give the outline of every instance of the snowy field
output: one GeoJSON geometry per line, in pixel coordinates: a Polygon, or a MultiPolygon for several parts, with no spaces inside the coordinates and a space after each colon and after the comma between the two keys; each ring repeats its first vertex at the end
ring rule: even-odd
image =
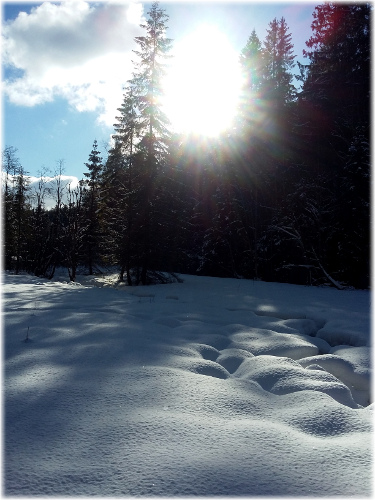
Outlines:
{"type": "Polygon", "coordinates": [[[183,283],[132,288],[117,284],[113,277],[78,277],[79,284],[69,284],[66,277],[50,281],[26,275],[6,275],[3,280],[4,384],[3,494],[10,496],[191,496],[282,496],[289,497],[372,496],[372,406],[370,402],[370,292],[182,275],[183,283]]]}

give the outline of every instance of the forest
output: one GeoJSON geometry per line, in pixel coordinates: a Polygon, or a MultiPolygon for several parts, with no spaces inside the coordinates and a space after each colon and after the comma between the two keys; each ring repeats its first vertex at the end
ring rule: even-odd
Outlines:
{"type": "Polygon", "coordinates": [[[41,175],[38,189],[31,192],[26,169],[20,163],[15,146],[4,146],[2,162],[3,268],[16,273],[23,271],[51,279],[59,266],[67,267],[72,282],[81,268],[89,275],[115,265],[120,280],[134,286],[178,280],[179,273],[314,285],[327,285],[339,288],[368,288],[370,284],[370,187],[371,153],[370,134],[371,4],[328,2],[315,7],[312,22],[312,35],[306,42],[306,65],[296,62],[291,34],[285,18],[271,20],[262,42],[254,29],[239,56],[244,81],[236,118],[231,128],[214,138],[203,138],[196,134],[178,134],[172,131],[160,103],[172,42],[167,36],[167,16],[156,2],[150,8],[143,36],[134,38],[137,48],[132,78],[126,84],[115,122],[111,145],[104,159],[95,139],[86,164],[87,171],[77,187],[64,187],[61,181],[62,162],[53,189],[46,175],[41,175]],[[54,208],[46,208],[45,199],[52,188],[55,202],[54,208]]]}

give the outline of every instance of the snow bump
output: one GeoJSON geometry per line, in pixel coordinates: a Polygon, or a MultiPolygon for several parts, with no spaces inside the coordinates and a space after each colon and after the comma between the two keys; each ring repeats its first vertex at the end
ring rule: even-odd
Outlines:
{"type": "Polygon", "coordinates": [[[239,332],[231,335],[232,342],[229,347],[235,347],[247,350],[257,356],[262,355],[285,356],[293,359],[297,359],[318,354],[319,350],[316,346],[300,337],[289,334],[280,333],[270,330],[249,328],[244,331],[239,332]]]}
{"type": "Polygon", "coordinates": [[[291,359],[281,357],[262,355],[244,361],[235,373],[235,376],[245,380],[250,379],[257,382],[262,388],[274,394],[283,395],[293,392],[306,390],[323,392],[329,395],[334,399],[344,405],[354,408],[358,408],[358,405],[354,402],[349,388],[331,374],[324,371],[312,370],[306,370],[297,362],[291,359]]]}

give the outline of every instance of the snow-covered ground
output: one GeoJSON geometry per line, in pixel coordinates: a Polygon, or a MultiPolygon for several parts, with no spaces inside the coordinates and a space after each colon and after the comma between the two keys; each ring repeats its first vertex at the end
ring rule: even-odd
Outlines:
{"type": "Polygon", "coordinates": [[[69,284],[66,277],[51,282],[31,276],[6,274],[3,285],[5,411],[4,415],[3,490],[4,495],[117,496],[221,496],[370,496],[372,492],[372,407],[370,399],[370,296],[369,292],[182,275],[183,283],[132,288],[117,284],[113,277],[78,277],[79,284],[69,284]]]}

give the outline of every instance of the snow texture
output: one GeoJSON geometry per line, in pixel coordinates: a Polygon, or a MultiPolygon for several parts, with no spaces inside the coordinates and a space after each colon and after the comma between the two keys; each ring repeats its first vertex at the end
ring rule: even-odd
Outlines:
{"type": "Polygon", "coordinates": [[[115,277],[78,277],[80,283],[70,284],[64,275],[53,282],[26,275],[5,275],[3,286],[4,338],[4,494],[10,496],[191,496],[345,496],[372,496],[372,423],[369,309],[370,292],[307,287],[292,285],[182,275],[183,283],[132,288],[116,282],[115,277]]]}

